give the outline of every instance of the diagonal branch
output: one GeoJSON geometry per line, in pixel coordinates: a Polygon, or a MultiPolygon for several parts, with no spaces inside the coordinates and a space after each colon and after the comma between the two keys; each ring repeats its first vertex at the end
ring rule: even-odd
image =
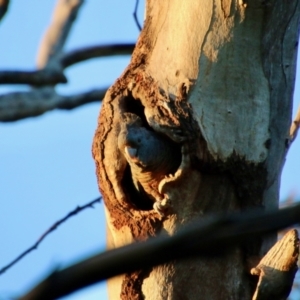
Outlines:
{"type": "Polygon", "coordinates": [[[9,0],[0,0],[0,22],[2,18],[3,18],[6,13],[8,9],[9,4],[9,0]]]}
{"type": "Polygon", "coordinates": [[[79,9],[83,3],[83,0],[58,0],[52,17],[52,21],[42,40],[39,50],[37,60],[37,65],[39,69],[46,68],[58,68],[58,61],[62,51],[67,38],[69,34],[74,21],[75,21],[79,9]]]}
{"type": "Polygon", "coordinates": [[[28,254],[34,250],[36,250],[41,242],[52,232],[58,228],[61,224],[67,221],[70,217],[74,216],[83,210],[87,208],[93,208],[93,205],[100,202],[102,198],[103,197],[98,197],[98,198],[82,206],[78,206],[64,217],[56,222],[37,240],[35,244],[34,244],[29,248],[23,252],[11,262],[2,268],[0,270],[0,275],[4,273],[5,272],[19,261],[28,254]]]}
{"type": "Polygon", "coordinates": [[[63,68],[69,67],[71,65],[90,59],[98,57],[102,57],[122,55],[130,55],[133,51],[135,44],[130,42],[129,44],[113,44],[94,46],[87,47],[71,51],[67,53],[62,56],[60,62],[63,68]]]}
{"type": "Polygon", "coordinates": [[[294,224],[300,222],[300,204],[291,207],[271,212],[254,211],[245,213],[221,215],[217,215],[185,226],[181,231],[170,237],[162,236],[150,239],[145,242],[136,243],[101,253],[60,271],[56,271],[43,281],[27,294],[18,300],[35,300],[39,299],[48,300],[64,296],[74,291],[108,278],[133,271],[151,267],[177,259],[190,258],[194,256],[203,256],[212,257],[224,255],[227,250],[239,243],[246,241],[250,238],[256,237],[294,224]]]}
{"type": "Polygon", "coordinates": [[[54,109],[72,109],[85,104],[102,100],[107,89],[108,88],[101,89],[97,89],[79,94],[75,95],[67,96],[58,95],[53,88],[41,88],[37,89],[34,89],[28,92],[15,92],[3,95],[0,95],[0,121],[5,122],[14,121],[33,116],[37,116],[54,109]]]}

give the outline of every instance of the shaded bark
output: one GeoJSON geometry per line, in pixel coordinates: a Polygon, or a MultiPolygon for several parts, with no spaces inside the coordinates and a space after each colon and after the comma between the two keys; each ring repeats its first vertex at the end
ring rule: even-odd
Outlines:
{"type": "MultiPolygon", "coordinates": [[[[122,75],[108,91],[104,100],[94,141],[93,152],[96,161],[98,181],[106,206],[108,234],[108,247],[112,248],[157,235],[173,235],[184,224],[194,219],[215,212],[242,211],[253,208],[267,210],[277,207],[280,177],[288,144],[295,70],[300,8],[298,1],[226,1],[167,1],[159,2],[151,0],[147,2],[145,24],[133,54],[131,62],[122,75]],[[167,214],[159,214],[149,205],[144,208],[142,194],[136,191],[130,179],[130,170],[127,157],[118,146],[118,136],[126,113],[137,114],[143,121],[143,126],[176,143],[181,149],[181,163],[177,171],[157,183],[158,191],[168,204],[167,214]]],[[[263,255],[275,241],[276,234],[267,237],[258,237],[233,250],[225,259],[192,259],[188,262],[174,262],[155,268],[143,278],[135,274],[118,276],[109,282],[110,299],[116,299],[125,294],[124,287],[131,286],[136,299],[198,299],[200,294],[202,299],[239,299],[251,299],[257,279],[250,276],[248,262],[263,255]],[[137,277],[142,283],[137,286],[128,283],[137,277]]],[[[153,179],[157,173],[153,172],[153,179]]]]}

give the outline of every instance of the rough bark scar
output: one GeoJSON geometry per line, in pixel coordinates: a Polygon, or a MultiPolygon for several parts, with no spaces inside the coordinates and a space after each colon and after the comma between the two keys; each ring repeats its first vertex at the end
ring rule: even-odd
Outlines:
{"type": "Polygon", "coordinates": [[[113,220],[113,226],[117,229],[125,226],[129,227],[135,240],[144,240],[150,235],[155,235],[154,231],[159,230],[162,218],[153,208],[153,202],[158,202],[154,206],[159,210],[167,203],[161,202],[166,198],[159,192],[158,185],[167,176],[174,175],[180,164],[181,158],[180,147],[185,144],[190,156],[195,158],[198,153],[202,155],[205,151],[199,151],[201,136],[199,127],[193,116],[192,108],[186,100],[190,82],[183,82],[177,96],[167,95],[150,76],[145,75],[143,71],[130,71],[124,73],[108,91],[105,97],[99,119],[99,125],[95,135],[93,147],[93,154],[96,161],[98,179],[103,197],[107,208],[113,220]],[[124,136],[124,122],[126,127],[123,116],[139,118],[141,125],[137,128],[138,134],[128,131],[124,136]],[[142,138],[140,144],[136,147],[137,137],[140,133],[148,137],[144,145],[142,138]],[[144,193],[150,201],[151,205],[142,200],[144,193]],[[150,146],[151,138],[154,142],[150,146]]]}

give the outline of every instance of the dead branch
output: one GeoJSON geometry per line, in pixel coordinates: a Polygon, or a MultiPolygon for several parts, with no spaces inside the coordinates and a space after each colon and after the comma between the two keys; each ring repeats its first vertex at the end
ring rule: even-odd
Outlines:
{"type": "Polygon", "coordinates": [[[83,3],[83,0],[58,0],[52,17],[52,21],[42,40],[39,50],[37,60],[37,65],[39,69],[46,68],[52,68],[56,69],[59,67],[58,62],[58,58],[61,54],[63,47],[68,36],[74,21],[75,21],[79,9],[83,3]]]}
{"type": "Polygon", "coordinates": [[[47,85],[54,85],[58,83],[67,83],[67,80],[65,76],[60,70],[61,70],[77,63],[94,58],[98,57],[102,57],[122,55],[130,55],[133,51],[135,44],[131,43],[129,44],[118,44],[102,45],[92,46],[74,50],[67,53],[61,56],[57,63],[61,67],[53,70],[45,69],[34,71],[0,71],[0,84],[27,84],[36,86],[47,85]]]}
{"type": "Polygon", "coordinates": [[[294,229],[287,232],[284,237],[275,244],[262,259],[258,265],[250,271],[252,275],[258,275],[259,279],[256,290],[253,296],[252,300],[277,299],[286,299],[290,293],[293,284],[294,278],[298,268],[297,263],[299,255],[299,239],[297,230],[294,229]]]}
{"type": "Polygon", "coordinates": [[[103,88],[105,89],[96,89],[83,93],[70,96],[61,96],[61,101],[58,102],[56,108],[68,110],[73,109],[84,104],[95,102],[102,101],[106,92],[107,88],[103,88]]]}
{"type": "Polygon", "coordinates": [[[110,45],[89,47],[73,51],[64,55],[62,53],[64,45],[72,25],[84,0],[58,0],[56,5],[51,23],[41,43],[38,58],[38,67],[42,70],[36,71],[4,71],[0,72],[0,83],[9,84],[27,84],[37,87],[29,92],[14,92],[0,96],[0,121],[13,121],[28,117],[40,115],[47,111],[54,109],[72,109],[86,103],[102,100],[106,89],[98,89],[76,95],[68,96],[62,96],[57,94],[54,89],[54,85],[58,83],[66,83],[67,80],[63,73],[63,69],[71,65],[91,58],[104,56],[130,54],[133,50],[135,44],[116,44],[110,45]]]}
{"type": "Polygon", "coordinates": [[[18,256],[11,262],[2,268],[0,270],[0,275],[4,273],[5,272],[19,261],[28,254],[34,250],[36,250],[41,242],[52,232],[58,228],[61,224],[67,221],[70,217],[74,216],[80,212],[87,208],[93,208],[93,207],[96,203],[100,203],[102,197],[98,197],[98,198],[82,206],[77,206],[73,211],[69,212],[66,216],[59,220],[54,223],[33,245],[23,252],[18,256]]]}
{"type": "Polygon", "coordinates": [[[67,96],[58,95],[53,88],[49,87],[30,90],[27,92],[15,92],[3,95],[0,95],[0,121],[5,122],[18,120],[29,117],[37,116],[54,109],[72,109],[85,104],[102,100],[107,89],[108,88],[101,89],[97,89],[79,94],[67,96]]]}
{"type": "Polygon", "coordinates": [[[67,83],[67,80],[65,76],[60,72],[48,70],[44,69],[45,70],[33,71],[0,71],[0,84],[26,84],[38,86],[45,85],[54,85],[58,83],[67,83]]]}
{"type": "Polygon", "coordinates": [[[122,55],[130,55],[133,51],[135,44],[131,43],[129,44],[116,44],[100,45],[87,47],[71,51],[65,54],[61,57],[60,62],[63,69],[77,63],[90,59],[98,57],[102,57],[122,55]]]}
{"type": "Polygon", "coordinates": [[[9,4],[9,0],[0,0],[0,21],[3,18],[6,13],[8,9],[9,4]]]}
{"type": "Polygon", "coordinates": [[[67,80],[61,70],[65,68],[80,62],[94,58],[122,55],[130,55],[133,51],[135,44],[132,43],[128,44],[118,44],[100,45],[92,46],[74,50],[67,53],[61,56],[57,63],[60,67],[56,69],[45,69],[34,71],[21,71],[17,70],[9,71],[0,71],[0,84],[25,84],[37,86],[48,85],[54,85],[60,83],[67,83],[67,80]]]}
{"type": "Polygon", "coordinates": [[[300,125],[300,105],[299,105],[295,118],[292,123],[291,127],[290,128],[290,144],[296,139],[297,135],[300,125]]]}
{"type": "Polygon", "coordinates": [[[271,212],[254,211],[241,214],[216,215],[188,225],[173,236],[167,237],[162,236],[150,239],[146,241],[129,245],[101,253],[60,271],[56,271],[53,273],[19,300],[54,299],[64,296],[74,291],[108,278],[141,269],[148,268],[177,259],[190,258],[194,256],[202,256],[211,257],[224,255],[228,249],[239,243],[243,242],[255,237],[275,231],[299,222],[300,220],[300,204],[271,212]]]}

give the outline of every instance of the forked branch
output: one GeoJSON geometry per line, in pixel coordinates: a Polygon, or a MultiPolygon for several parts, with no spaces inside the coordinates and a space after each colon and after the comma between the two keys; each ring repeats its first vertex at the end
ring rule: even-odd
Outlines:
{"type": "MultiPolygon", "coordinates": [[[[41,70],[33,71],[0,71],[0,84],[28,84],[35,88],[27,92],[16,92],[5,94],[0,96],[0,121],[13,121],[29,117],[40,115],[47,111],[54,109],[72,109],[81,105],[92,102],[102,100],[107,89],[99,89],[71,96],[61,96],[56,93],[54,86],[59,83],[66,83],[67,80],[63,72],[65,68],[77,63],[93,58],[98,57],[121,55],[127,55],[132,53],[134,47],[134,43],[126,44],[116,44],[93,46],[75,50],[63,55],[63,49],[73,23],[77,16],[79,9],[83,3],[83,0],[58,0],[53,14],[52,21],[41,43],[38,53],[38,68],[41,70]]],[[[2,11],[5,11],[9,2],[4,0],[0,0],[0,20],[2,11]]]]}
{"type": "Polygon", "coordinates": [[[62,55],[58,58],[57,63],[59,68],[52,70],[45,69],[34,71],[22,71],[18,70],[10,71],[0,71],[0,84],[25,84],[37,86],[48,85],[54,85],[60,83],[67,83],[67,79],[63,73],[63,69],[75,64],[91,59],[111,56],[126,55],[130,55],[134,49],[135,43],[130,43],[128,44],[116,44],[98,45],[81,48],[73,50],[62,55]]]}

